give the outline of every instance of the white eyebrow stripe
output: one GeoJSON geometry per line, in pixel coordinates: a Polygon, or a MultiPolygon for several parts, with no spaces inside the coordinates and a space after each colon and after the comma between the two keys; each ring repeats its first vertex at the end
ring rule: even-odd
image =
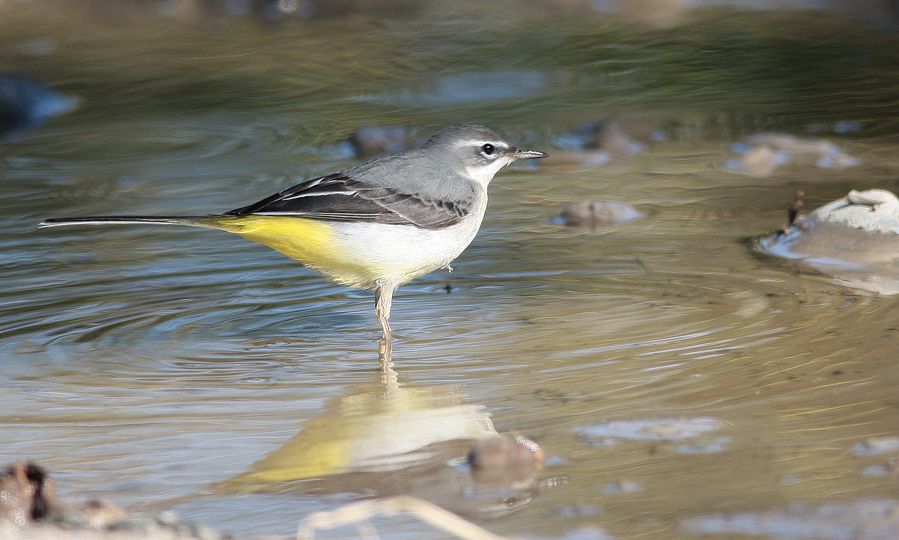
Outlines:
{"type": "Polygon", "coordinates": [[[456,146],[480,146],[484,144],[491,144],[499,148],[508,149],[509,145],[502,141],[489,140],[477,139],[470,139],[456,142],[456,146]]]}

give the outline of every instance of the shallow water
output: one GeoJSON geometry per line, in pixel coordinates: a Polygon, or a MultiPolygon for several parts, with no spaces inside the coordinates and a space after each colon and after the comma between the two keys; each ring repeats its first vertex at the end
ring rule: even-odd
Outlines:
{"type": "MultiPolygon", "coordinates": [[[[813,14],[711,12],[672,29],[645,30],[621,22],[495,9],[434,8],[399,18],[346,17],[278,28],[239,20],[205,28],[153,17],[136,21],[0,7],[0,62],[84,99],[82,109],[0,144],[0,252],[4,293],[0,313],[0,462],[29,457],[52,470],[64,497],[101,496],[137,509],[168,509],[232,532],[292,534],[302,517],[384,488],[382,481],[324,482],[333,470],[371,471],[371,462],[348,449],[392,444],[405,451],[437,440],[422,431],[468,435],[479,430],[526,433],[553,455],[539,479],[540,488],[507,512],[466,515],[498,534],[560,536],[589,523],[620,537],[701,538],[703,527],[686,527],[695,517],[784,510],[799,502],[812,506],[897,498],[895,476],[863,473],[897,455],[857,455],[852,448],[871,437],[899,435],[898,299],[845,287],[828,277],[752,252],[750,237],[780,227],[797,188],[806,191],[810,208],[861,188],[899,189],[897,36],[813,14]],[[491,185],[491,206],[479,236],[448,273],[437,272],[401,288],[394,304],[394,381],[382,379],[371,294],[337,287],[261,246],[218,232],[154,228],[35,229],[44,217],[98,214],[194,214],[233,209],[308,177],[350,165],[338,142],[362,124],[415,124],[430,129],[476,119],[540,150],[576,124],[613,113],[667,129],[670,137],[648,151],[593,170],[561,165],[506,170],[491,185]],[[804,135],[808,125],[861,122],[861,131],[847,136],[824,134],[861,162],[846,171],[793,164],[764,179],[724,171],[730,144],[751,133],[776,130],[804,135]],[[587,197],[627,201],[648,215],[643,220],[591,232],[567,229],[549,221],[567,204],[587,197]],[[301,462],[312,455],[329,463],[251,490],[232,487],[279,455],[301,462]],[[606,489],[622,480],[640,489],[606,489]],[[35,57],[33,42],[53,45],[35,57]]],[[[430,530],[409,518],[376,521],[384,537],[419,537],[430,530]]]]}

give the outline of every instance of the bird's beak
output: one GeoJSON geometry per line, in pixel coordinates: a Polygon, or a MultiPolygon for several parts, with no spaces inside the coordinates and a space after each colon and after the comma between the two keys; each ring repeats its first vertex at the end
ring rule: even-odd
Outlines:
{"type": "Polygon", "coordinates": [[[514,147],[510,149],[509,154],[512,158],[516,160],[523,159],[536,159],[548,157],[549,154],[540,151],[528,150],[523,150],[514,147]]]}

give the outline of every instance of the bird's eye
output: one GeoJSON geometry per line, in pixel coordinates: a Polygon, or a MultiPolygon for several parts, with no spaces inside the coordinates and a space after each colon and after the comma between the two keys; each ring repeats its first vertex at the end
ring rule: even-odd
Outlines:
{"type": "Polygon", "coordinates": [[[481,145],[481,149],[484,154],[488,155],[492,155],[495,151],[495,146],[489,143],[488,143],[481,145]]]}

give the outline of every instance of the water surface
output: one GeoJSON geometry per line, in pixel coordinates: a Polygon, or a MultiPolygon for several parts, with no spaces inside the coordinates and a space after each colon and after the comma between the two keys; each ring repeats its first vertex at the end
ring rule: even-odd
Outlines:
{"type": "MultiPolygon", "coordinates": [[[[46,15],[25,6],[0,8],[0,63],[82,98],[82,109],[0,144],[0,252],[4,290],[0,314],[0,463],[28,457],[52,470],[64,497],[101,496],[133,508],[170,509],[235,533],[290,534],[311,511],[335,508],[382,485],[336,484],[315,491],[273,480],[266,489],[238,490],[225,487],[283,454],[305,436],[323,443],[317,454],[341,459],[326,443],[375,444],[352,426],[390,425],[397,449],[420,447],[432,411],[464,412],[463,421],[532,437],[552,456],[532,498],[506,512],[467,516],[498,534],[559,536],[589,524],[622,538],[702,538],[702,528],[682,526],[697,517],[781,510],[799,502],[812,506],[896,498],[895,477],[863,473],[896,455],[855,455],[852,448],[870,437],[899,435],[898,298],[867,293],[751,251],[749,238],[781,226],[797,188],[815,207],[855,189],[898,189],[899,45],[894,34],[858,27],[822,14],[710,12],[671,29],[648,30],[613,20],[487,8],[434,8],[396,19],[357,16],[276,27],[238,19],[221,26],[188,25],[162,17],[110,19],[63,11],[46,15]],[[361,124],[405,124],[429,131],[459,121],[479,121],[540,150],[579,123],[614,113],[667,131],[668,138],[648,151],[597,169],[566,166],[506,170],[492,184],[491,205],[479,237],[448,273],[439,271],[401,288],[393,307],[395,382],[381,379],[371,294],[332,285],[270,250],[224,233],[164,228],[35,229],[44,217],[92,214],[196,214],[236,208],[306,178],[353,164],[338,144],[361,124]],[[862,129],[849,135],[823,133],[861,162],[851,169],[831,170],[796,164],[763,179],[724,171],[731,143],[758,131],[780,131],[808,136],[807,127],[857,121],[862,129]],[[567,204],[587,197],[627,201],[648,215],[642,220],[592,232],[567,229],[549,221],[567,204]],[[623,480],[641,489],[607,490],[623,480]],[[402,389],[406,397],[384,394],[386,385],[402,389]],[[35,56],[35,39],[53,46],[35,56]]],[[[421,537],[427,527],[404,518],[376,522],[383,537],[421,537]]],[[[326,477],[326,469],[314,469],[303,478],[326,477]]]]}

